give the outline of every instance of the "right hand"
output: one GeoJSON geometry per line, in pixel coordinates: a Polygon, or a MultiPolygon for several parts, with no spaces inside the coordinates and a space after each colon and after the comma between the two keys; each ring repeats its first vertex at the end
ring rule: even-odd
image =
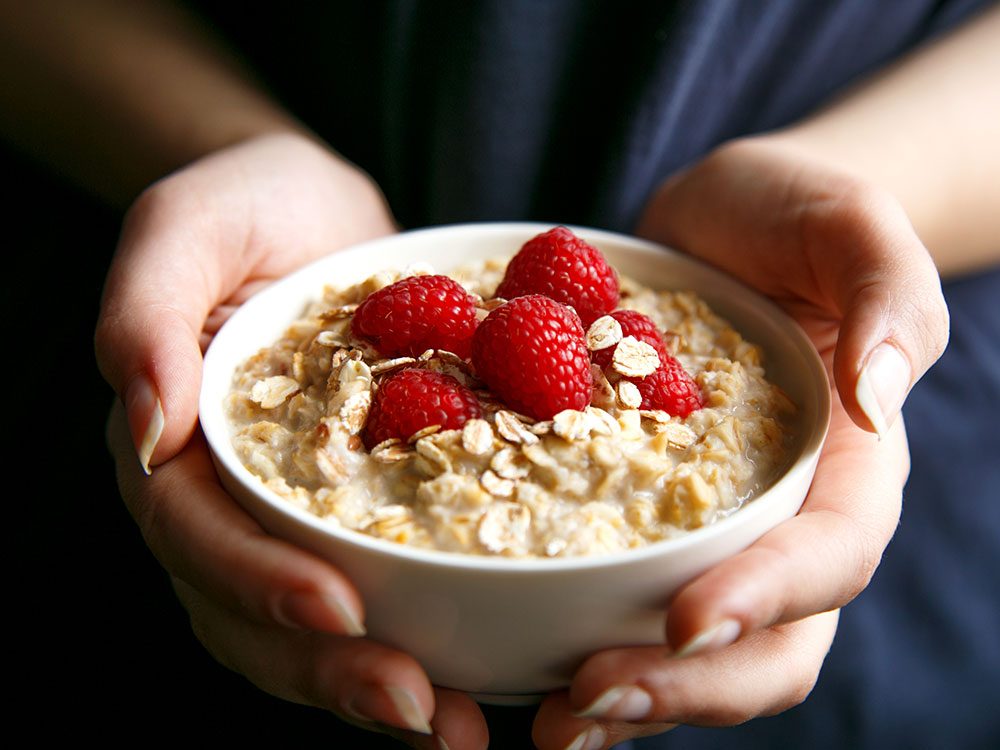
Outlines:
{"type": "Polygon", "coordinates": [[[473,700],[459,693],[434,688],[414,658],[363,639],[363,601],[348,580],[326,561],[268,535],[220,486],[197,420],[203,349],[226,317],[255,290],[311,260],[357,242],[394,232],[396,227],[380,191],[368,177],[315,142],[299,135],[283,134],[255,138],[207,156],[148,188],[129,210],[107,280],[96,333],[96,352],[101,371],[120,397],[109,419],[108,441],[115,458],[121,492],[149,547],[171,576],[199,639],[218,660],[278,697],[325,708],[358,725],[390,733],[417,747],[438,748],[438,735],[454,750],[486,747],[486,725],[473,700]]]}

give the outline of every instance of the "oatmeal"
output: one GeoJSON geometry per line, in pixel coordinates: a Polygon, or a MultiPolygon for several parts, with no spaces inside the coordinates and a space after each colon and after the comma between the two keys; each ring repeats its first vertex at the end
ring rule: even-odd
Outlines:
{"type": "MultiPolygon", "coordinates": [[[[356,333],[352,319],[370,294],[404,278],[431,274],[428,268],[412,268],[399,272],[388,270],[347,288],[328,288],[274,345],[257,353],[237,370],[226,406],[237,454],[249,470],[280,496],[338,526],[399,543],[454,552],[515,557],[554,557],[611,553],[675,537],[731,514],[774,481],[786,466],[794,406],[779,388],[765,380],[762,353],[690,291],[654,291],[623,277],[616,314],[601,315],[581,331],[585,358],[589,352],[588,403],[547,415],[520,413],[490,389],[470,358],[439,348],[388,356],[356,333]],[[394,376],[416,369],[436,374],[465,393],[459,424],[428,424],[408,435],[375,440],[374,420],[394,376]],[[670,390],[675,376],[692,383],[699,406],[683,416],[648,407],[652,385],[665,378],[670,390]],[[622,330],[638,330],[622,310],[637,311],[656,326],[655,338],[622,330]],[[673,371],[664,368],[664,360],[677,363],[673,371]]],[[[473,327],[505,303],[493,297],[508,264],[499,258],[448,273],[470,294],[475,306],[473,327]]]]}

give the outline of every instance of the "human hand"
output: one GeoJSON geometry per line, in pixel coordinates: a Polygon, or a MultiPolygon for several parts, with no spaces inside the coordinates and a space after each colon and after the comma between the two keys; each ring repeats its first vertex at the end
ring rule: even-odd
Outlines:
{"type": "Polygon", "coordinates": [[[116,460],[120,489],[151,550],[170,574],[199,639],[218,660],[276,696],[329,709],[358,726],[389,732],[418,747],[438,747],[432,728],[456,750],[484,747],[485,724],[472,699],[433,687],[413,658],[363,639],[363,604],[350,582],[325,561],[268,535],[220,487],[205,442],[196,426],[203,348],[234,307],[271,280],[338,248],[396,230],[378,188],[364,175],[309,139],[289,134],[256,138],[206,157],[146,190],[129,212],[107,282],[95,340],[100,369],[121,397],[109,420],[108,439],[116,460]]]}
{"type": "Polygon", "coordinates": [[[637,233],[694,255],[731,273],[775,300],[805,329],[823,357],[837,392],[830,430],[811,489],[799,514],[762,537],[756,544],[688,584],[674,597],[669,610],[666,647],[623,648],[595,654],[579,669],[569,690],[547,698],[536,719],[533,738],[542,750],[607,748],[625,739],[662,732],[676,724],[729,725],[782,711],[802,701],[812,688],[835,631],[838,610],[866,587],[898,522],[909,463],[905,434],[898,412],[911,386],[943,351],[948,335],[948,316],[933,263],[895,200],[875,187],[824,167],[773,137],[743,140],[723,147],[692,168],[668,180],[648,204],[637,233]]]}

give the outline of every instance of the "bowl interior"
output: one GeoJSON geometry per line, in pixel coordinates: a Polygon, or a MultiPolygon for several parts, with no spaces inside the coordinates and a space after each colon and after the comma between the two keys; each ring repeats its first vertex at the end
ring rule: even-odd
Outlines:
{"type": "Polygon", "coordinates": [[[428,262],[440,273],[479,259],[513,255],[526,240],[551,226],[537,223],[457,225],[408,232],[361,245],[320,259],[261,291],[237,310],[217,334],[206,353],[200,404],[202,426],[214,456],[244,487],[284,513],[341,539],[345,544],[378,549],[429,565],[457,565],[482,569],[528,571],[536,568],[605,566],[637,556],[659,554],[666,547],[682,547],[707,541],[747,517],[767,512],[769,499],[794,472],[810,470],[825,438],[830,412],[830,390],[824,367],[808,338],[777,306],[721,272],[667,248],[614,233],[573,226],[578,235],[600,248],[619,272],[655,289],[694,290],[749,340],[764,347],[767,377],[784,389],[799,407],[795,444],[786,476],[734,515],[679,538],[608,556],[536,560],[479,557],[412,548],[331,526],[315,516],[292,505],[270,491],[240,463],[230,441],[231,432],[222,408],[236,365],[279,338],[310,300],[318,298],[327,284],[349,285],[385,268],[402,268],[417,261],[428,262]]]}

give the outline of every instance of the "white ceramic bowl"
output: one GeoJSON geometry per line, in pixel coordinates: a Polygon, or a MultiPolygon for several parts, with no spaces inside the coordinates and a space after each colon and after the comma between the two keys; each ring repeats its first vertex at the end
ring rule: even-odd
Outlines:
{"type": "Polygon", "coordinates": [[[513,254],[527,239],[551,227],[537,224],[466,224],[408,232],[345,250],[317,261],[265,289],[242,306],[218,333],[206,354],[200,405],[202,424],[223,485],[264,528],[331,561],[351,579],[364,598],[369,637],[414,655],[435,684],[474,693],[484,701],[516,703],[567,685],[576,666],[590,653],[609,647],[664,642],[665,602],[678,587],[751,543],[798,510],[810,485],[829,421],[831,389],[816,350],[799,327],[770,302],[717,271],[667,248],[613,233],[573,227],[580,236],[600,248],[619,271],[657,289],[693,289],[748,339],[764,347],[768,377],[782,387],[801,408],[794,463],[775,485],[732,516],[678,538],[628,552],[596,557],[522,560],[471,556],[412,548],[331,526],[270,492],[236,457],[222,405],[237,364],[276,340],[326,284],[356,283],[377,270],[428,261],[440,272],[477,259],[513,254]]]}

